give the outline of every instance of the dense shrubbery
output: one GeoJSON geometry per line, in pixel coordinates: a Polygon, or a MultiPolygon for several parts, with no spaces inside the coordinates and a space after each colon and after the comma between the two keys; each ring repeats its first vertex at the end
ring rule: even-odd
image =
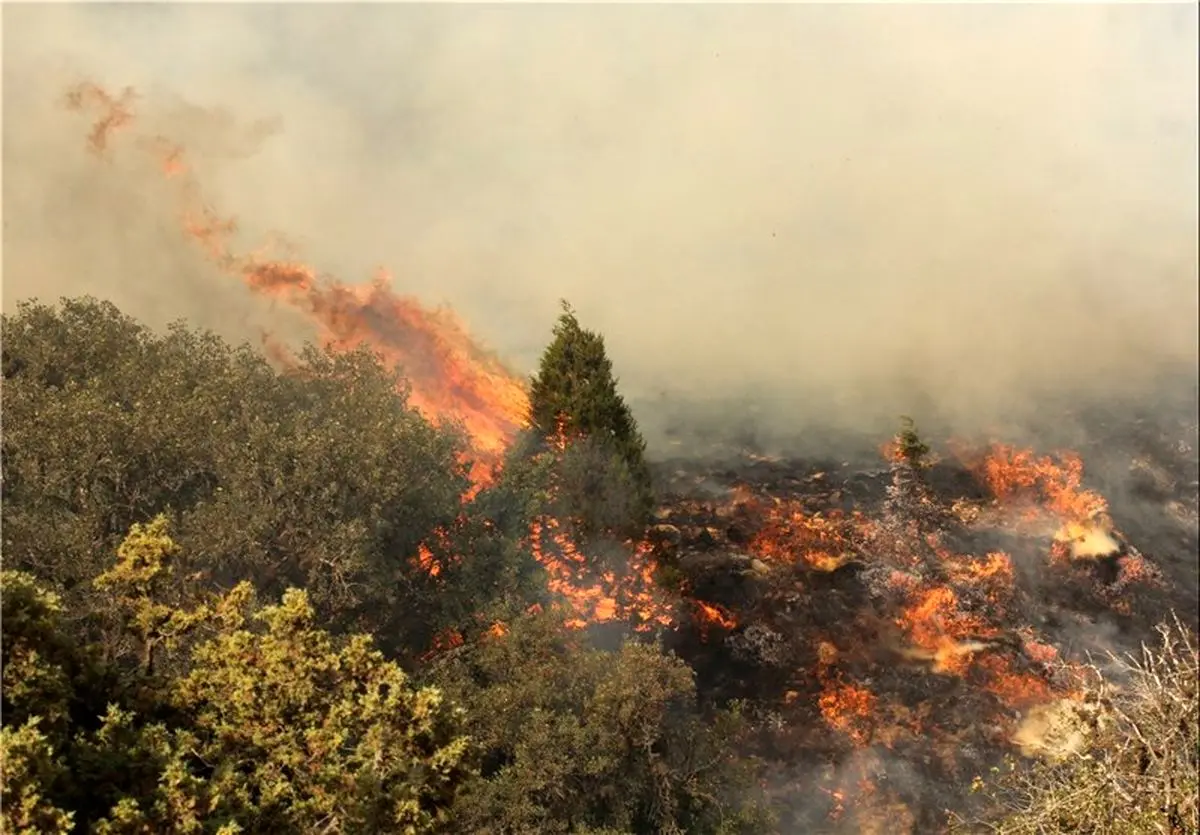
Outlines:
{"type": "Polygon", "coordinates": [[[535,386],[537,415],[567,416],[577,440],[565,453],[549,448],[546,422],[520,441],[500,482],[464,506],[463,440],[408,409],[400,381],[366,353],[333,356],[309,349],[296,369],[280,374],[258,353],[179,326],[154,334],[108,304],[84,299],[52,307],[30,304],[4,319],[3,548],[3,831],[22,832],[761,832],[767,819],[747,798],[752,770],[734,754],[741,721],[735,713],[702,714],[688,666],[651,643],[598,651],[563,626],[523,540],[532,516],[552,512],[576,520],[580,533],[614,534],[634,528],[650,508],[649,478],[635,424],[618,394],[599,336],[582,331],[568,311],[535,386]],[[419,660],[447,629],[465,638],[461,646],[430,661],[419,660]],[[433,574],[413,558],[426,544],[441,570],[433,574]],[[507,632],[486,632],[496,618],[509,623],[507,632]]]}

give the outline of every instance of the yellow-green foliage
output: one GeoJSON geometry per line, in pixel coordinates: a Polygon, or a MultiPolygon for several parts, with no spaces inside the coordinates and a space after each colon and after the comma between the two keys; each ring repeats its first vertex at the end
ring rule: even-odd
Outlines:
{"type": "Polygon", "coordinates": [[[375,649],[368,635],[338,641],[319,627],[305,591],[290,590],[279,604],[256,609],[247,583],[209,602],[186,610],[156,600],[157,580],[170,572],[169,561],[179,550],[162,518],[146,526],[135,526],[120,548],[116,564],[96,581],[143,650],[137,701],[151,716],[121,706],[117,690],[95,730],[63,728],[57,745],[40,731],[35,703],[53,718],[64,721],[72,689],[65,667],[48,661],[62,653],[58,601],[23,574],[3,574],[6,709],[3,728],[5,832],[69,832],[72,815],[56,798],[92,805],[79,821],[98,834],[214,832],[426,832],[444,817],[465,774],[462,764],[468,741],[455,731],[461,716],[435,689],[414,687],[401,669],[375,649]],[[188,639],[203,624],[205,637],[191,642],[184,674],[150,674],[151,649],[188,639]]]}
{"type": "Polygon", "coordinates": [[[55,805],[45,797],[46,788],[63,777],[63,767],[50,743],[38,728],[38,720],[35,716],[16,729],[6,726],[0,729],[0,832],[4,835],[50,835],[71,832],[73,815],[55,805]]]}

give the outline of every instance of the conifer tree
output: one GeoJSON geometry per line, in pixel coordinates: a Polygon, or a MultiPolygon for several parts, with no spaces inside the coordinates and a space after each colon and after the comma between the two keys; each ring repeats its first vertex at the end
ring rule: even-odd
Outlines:
{"type": "Polygon", "coordinates": [[[572,438],[582,438],[615,456],[627,471],[626,481],[632,486],[635,521],[644,521],[653,505],[649,470],[644,458],[645,444],[631,411],[619,392],[602,336],[581,326],[571,306],[564,300],[560,317],[554,329],[554,338],[543,354],[538,372],[532,380],[530,398],[530,425],[543,440],[555,437],[560,431],[572,438]]]}
{"type": "Polygon", "coordinates": [[[900,523],[916,522],[920,524],[930,520],[931,508],[928,491],[924,481],[924,472],[928,467],[929,446],[921,439],[913,419],[902,415],[900,430],[892,441],[892,458],[890,467],[892,482],[888,489],[888,514],[900,523]]]}

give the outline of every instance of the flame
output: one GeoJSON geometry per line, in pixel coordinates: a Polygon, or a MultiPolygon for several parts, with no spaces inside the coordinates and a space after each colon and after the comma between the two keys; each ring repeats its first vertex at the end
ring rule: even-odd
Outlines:
{"type": "Polygon", "coordinates": [[[818,701],[822,716],[831,727],[844,733],[859,745],[865,745],[870,739],[877,698],[872,692],[861,686],[836,680],[826,682],[824,691],[818,701]]]}
{"type": "MultiPolygon", "coordinates": [[[[424,308],[416,299],[396,293],[390,276],[382,270],[369,283],[350,285],[319,274],[310,264],[268,256],[269,246],[248,254],[234,250],[231,237],[239,230],[235,220],[221,216],[204,200],[202,190],[186,164],[184,147],[163,136],[139,139],[138,146],[157,158],[165,175],[180,181],[183,232],[222,271],[241,280],[252,292],[276,300],[304,313],[317,328],[321,343],[331,351],[351,351],[364,346],[378,356],[387,366],[403,373],[410,384],[409,403],[432,421],[461,424],[472,444],[471,477],[476,489],[491,482],[502,455],[526,421],[529,400],[523,380],[508,370],[495,356],[482,349],[451,310],[424,308]]],[[[100,111],[87,140],[90,148],[100,155],[108,149],[113,132],[130,128],[135,116],[132,106],[137,94],[129,88],[116,97],[95,84],[85,83],[68,92],[67,104],[71,109],[100,111]]]]}
{"type": "Polygon", "coordinates": [[[136,92],[131,87],[126,87],[119,96],[114,96],[96,84],[85,82],[68,91],[65,98],[67,109],[76,110],[95,109],[101,111],[88,136],[88,144],[93,151],[101,153],[106,152],[113,132],[127,128],[134,120],[133,102],[138,98],[136,92]]]}
{"type": "Polygon", "coordinates": [[[619,619],[633,621],[635,631],[649,631],[656,626],[669,626],[675,623],[670,606],[656,590],[650,544],[645,542],[626,542],[624,546],[628,554],[624,572],[619,576],[613,571],[594,568],[592,561],[583,553],[558,519],[550,516],[540,516],[531,523],[528,543],[531,553],[547,572],[549,590],[562,597],[577,615],[566,623],[573,628],[583,628],[594,623],[604,623],[619,619]]]}
{"type": "Polygon", "coordinates": [[[1091,559],[1111,555],[1120,550],[1120,545],[1114,537],[1105,521],[1098,519],[1085,521],[1067,520],[1054,535],[1055,541],[1066,545],[1069,556],[1073,559],[1091,559]]]}
{"type": "Polygon", "coordinates": [[[1037,456],[1030,450],[1019,450],[1003,444],[994,444],[985,458],[977,467],[977,472],[996,498],[1001,501],[1024,500],[1028,502],[1040,500],[1043,507],[1065,522],[1084,522],[1107,510],[1107,503],[1098,493],[1081,488],[1083,465],[1079,456],[1072,452],[1064,452],[1056,456],[1037,456]]]}
{"type": "Polygon", "coordinates": [[[418,547],[418,555],[416,559],[417,565],[431,576],[436,578],[441,572],[441,564],[426,544],[422,543],[418,547]]]}
{"type": "Polygon", "coordinates": [[[733,629],[738,625],[735,617],[722,607],[697,600],[694,600],[701,624],[705,626],[714,625],[727,630],[733,629]]]}
{"type": "Polygon", "coordinates": [[[995,634],[995,630],[991,628],[978,616],[962,612],[958,607],[957,597],[952,589],[946,586],[937,586],[918,591],[915,599],[896,620],[897,625],[906,630],[915,647],[901,651],[909,658],[934,661],[934,672],[962,675],[972,656],[989,645],[977,640],[964,640],[971,635],[985,637],[995,634]]]}
{"type": "Polygon", "coordinates": [[[461,633],[454,629],[448,629],[434,637],[431,648],[419,658],[423,661],[429,661],[437,655],[452,649],[463,646],[464,639],[461,633]]]}
{"type": "Polygon", "coordinates": [[[791,564],[801,559],[811,569],[827,572],[837,569],[849,559],[852,534],[849,529],[862,518],[855,514],[849,520],[837,511],[826,515],[820,513],[808,514],[798,502],[778,501],[770,507],[756,509],[763,519],[749,547],[750,551],[764,561],[777,561],[791,564]]]}

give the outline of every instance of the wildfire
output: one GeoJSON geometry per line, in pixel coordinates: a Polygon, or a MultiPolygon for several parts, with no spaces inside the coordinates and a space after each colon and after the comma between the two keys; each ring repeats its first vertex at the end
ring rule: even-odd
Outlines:
{"type": "Polygon", "coordinates": [[[549,590],[562,597],[578,616],[567,622],[573,628],[583,628],[593,623],[604,623],[619,619],[633,622],[635,631],[649,631],[656,626],[669,626],[674,622],[670,607],[655,590],[650,546],[645,543],[624,543],[627,556],[624,570],[620,575],[609,569],[597,569],[555,517],[543,516],[533,520],[528,541],[531,552],[547,572],[549,590]]]}
{"type": "Polygon", "coordinates": [[[736,618],[722,607],[697,600],[694,603],[696,607],[700,623],[705,626],[713,625],[727,630],[735,628],[737,624],[736,618]]]}
{"type": "Polygon", "coordinates": [[[1070,452],[1060,453],[1056,458],[1048,455],[1036,456],[1031,450],[1020,450],[1001,444],[995,444],[976,469],[983,481],[999,501],[1035,503],[1065,522],[1082,523],[1092,519],[1107,509],[1107,503],[1098,493],[1081,488],[1083,465],[1078,455],[1070,452]]]}
{"type": "Polygon", "coordinates": [[[857,744],[864,745],[869,741],[871,734],[872,717],[876,709],[877,700],[874,694],[863,687],[834,680],[828,682],[818,702],[822,715],[830,726],[846,734],[857,744]]]}
{"type": "Polygon", "coordinates": [[[762,521],[750,545],[750,550],[764,561],[777,561],[790,564],[800,560],[816,571],[832,571],[844,564],[849,557],[851,542],[850,527],[860,520],[857,516],[847,519],[837,512],[827,516],[820,513],[810,514],[796,503],[782,501],[760,510],[762,521]]]}
{"type": "MultiPolygon", "coordinates": [[[[396,293],[390,276],[382,270],[369,283],[350,285],[319,273],[311,266],[297,261],[267,256],[267,249],[246,253],[235,251],[231,240],[238,228],[234,219],[222,217],[211,208],[185,161],[184,147],[160,136],[139,139],[136,145],[156,157],[165,175],[180,181],[181,231],[222,271],[241,280],[252,292],[276,300],[304,313],[317,328],[320,340],[327,349],[342,352],[365,347],[377,355],[387,366],[403,373],[410,385],[409,402],[432,421],[461,424],[473,448],[471,477],[477,487],[490,481],[495,466],[526,419],[529,401],[523,380],[509,371],[495,356],[482,349],[450,310],[425,308],[414,298],[396,293]]],[[[137,95],[129,88],[116,97],[94,84],[82,84],[67,94],[69,108],[99,112],[87,142],[98,155],[107,151],[114,131],[129,129],[135,120],[133,105],[137,95]]]]}
{"type": "Polygon", "coordinates": [[[981,618],[961,611],[954,591],[945,585],[921,590],[913,602],[895,621],[906,631],[916,647],[904,653],[910,657],[934,661],[934,672],[962,674],[972,655],[989,645],[978,640],[966,640],[970,636],[989,636],[995,633],[981,618]]]}
{"type": "MultiPolygon", "coordinates": [[[[741,484],[721,512],[724,520],[751,525],[740,540],[754,558],[773,565],[772,580],[789,573],[830,573],[854,561],[874,560],[871,591],[879,607],[869,617],[854,615],[816,641],[816,669],[800,676],[826,724],[857,746],[879,749],[929,732],[951,740],[956,732],[923,724],[937,709],[931,699],[901,702],[878,671],[856,630],[865,623],[880,627],[881,644],[900,631],[904,645],[883,647],[942,676],[953,676],[1027,717],[1014,739],[1025,750],[1037,747],[1072,699],[1045,674],[1060,661],[1057,649],[1011,619],[1019,610],[1012,558],[1007,553],[957,554],[914,526],[877,523],[856,512],[812,511],[798,500],[763,498],[741,484]]],[[[344,284],[299,261],[271,256],[274,246],[243,253],[233,247],[238,223],[213,211],[202,197],[182,146],[162,136],[133,139],[179,185],[182,233],[219,268],[253,292],[306,314],[327,349],[343,353],[366,347],[407,379],[409,403],[433,421],[460,424],[470,442],[473,489],[488,484],[517,432],[526,424],[530,404],[524,382],[475,342],[464,325],[449,309],[429,309],[394,289],[392,278],[382,270],[367,284],[344,284]]],[[[1065,573],[1086,571],[1090,564],[1077,561],[1109,557],[1122,551],[1102,496],[1082,486],[1083,465],[1077,454],[1041,455],[997,443],[979,457],[962,456],[996,500],[992,505],[960,500],[950,514],[968,528],[991,516],[1008,524],[1017,516],[1056,533],[1052,557],[1065,573]]],[[[676,611],[655,583],[653,551],[648,540],[615,544],[607,562],[584,550],[570,532],[570,521],[542,514],[534,519],[522,543],[546,571],[548,590],[567,604],[570,628],[621,621],[642,632],[676,624],[676,611]]],[[[67,106],[97,114],[87,140],[95,154],[107,153],[117,132],[129,132],[136,121],[134,91],[114,95],[87,83],[68,94],[67,106]]],[[[913,824],[887,791],[879,791],[863,774],[853,808],[863,831],[870,831],[868,809],[889,810],[881,831],[905,831],[913,824]]],[[[436,531],[411,559],[418,568],[443,583],[457,561],[445,531],[436,531]]],[[[746,615],[709,602],[690,600],[694,618],[704,636],[712,629],[734,630],[746,615]]],[[[1137,553],[1121,554],[1113,596],[1135,583],[1156,582],[1155,568],[1137,553]]],[[[464,644],[463,634],[453,630],[437,635],[426,658],[464,644]]],[[[574,438],[562,418],[548,445],[550,455],[562,455],[574,438]]],[[[845,784],[829,792],[837,818],[847,812],[845,784]]],[[[484,639],[500,639],[509,632],[505,622],[495,621],[481,631],[484,639]]],[[[286,348],[265,334],[263,343],[274,358],[289,360],[286,348]]],[[[837,584],[842,574],[813,583],[797,582],[788,591],[837,584]]],[[[880,450],[891,461],[900,454],[894,440],[880,450]]],[[[802,702],[798,690],[788,690],[783,704],[802,702]]],[[[1120,598],[1109,601],[1119,612],[1129,604],[1120,598]]]]}

